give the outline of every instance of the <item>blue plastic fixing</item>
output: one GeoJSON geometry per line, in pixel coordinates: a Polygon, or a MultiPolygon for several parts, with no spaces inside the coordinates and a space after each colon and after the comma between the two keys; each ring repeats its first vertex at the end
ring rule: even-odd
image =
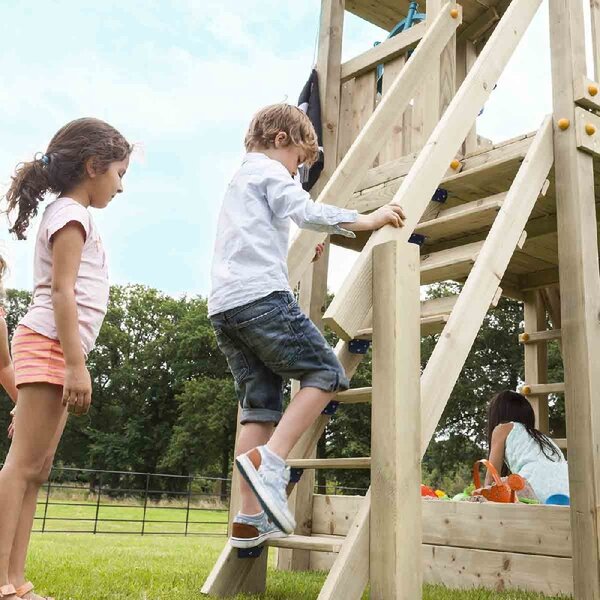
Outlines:
{"type": "Polygon", "coordinates": [[[367,340],[354,339],[349,342],[348,348],[350,353],[355,354],[366,354],[370,346],[371,342],[367,340]]]}
{"type": "Polygon", "coordinates": [[[296,467],[291,467],[290,470],[290,483],[297,483],[299,482],[304,471],[304,469],[296,467]]]}
{"type": "Polygon", "coordinates": [[[442,188],[438,188],[432,197],[431,200],[435,202],[442,203],[446,202],[448,198],[448,192],[446,189],[442,188]]]}
{"type": "Polygon", "coordinates": [[[242,559],[257,558],[262,554],[263,549],[263,545],[259,545],[261,546],[257,546],[250,548],[238,548],[238,553],[237,551],[238,558],[242,559]]]}
{"type": "Polygon", "coordinates": [[[322,414],[331,416],[332,415],[336,412],[338,408],[340,403],[337,401],[332,400],[329,403],[322,412],[322,414]]]}
{"type": "Polygon", "coordinates": [[[425,236],[418,234],[413,233],[408,240],[410,244],[411,243],[421,246],[424,244],[425,240],[425,236]]]}

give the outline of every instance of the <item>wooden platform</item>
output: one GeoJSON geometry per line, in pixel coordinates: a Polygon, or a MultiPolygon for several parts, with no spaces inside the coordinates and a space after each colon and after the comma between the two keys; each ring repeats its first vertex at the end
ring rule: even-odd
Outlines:
{"type": "MultiPolygon", "coordinates": [[[[464,33],[468,39],[477,41],[487,39],[510,3],[510,0],[461,0],[463,11],[463,24],[460,33],[464,33]]],[[[360,17],[380,27],[389,31],[401,20],[406,16],[410,0],[346,0],[346,9],[360,17]]],[[[427,0],[419,0],[419,12],[426,12],[427,6],[427,0]]]]}
{"type": "MultiPolygon", "coordinates": [[[[461,162],[460,173],[449,173],[440,186],[448,192],[448,200],[437,207],[432,203],[427,215],[414,232],[426,236],[421,252],[424,259],[439,252],[479,242],[484,240],[531,143],[534,132],[508,140],[464,157],[461,162]]],[[[558,250],[554,174],[552,170],[546,195],[538,200],[526,227],[527,238],[522,249],[515,252],[503,281],[504,287],[516,290],[527,290],[541,288],[558,282],[558,250]]],[[[370,169],[347,207],[368,213],[391,200],[411,167],[414,157],[410,155],[370,169]]],[[[359,234],[355,240],[332,235],[333,244],[360,251],[367,240],[369,234],[359,234]]],[[[458,281],[467,276],[464,268],[452,268],[447,271],[448,277],[458,281]]],[[[600,186],[596,183],[597,217],[600,217],[600,186]]],[[[600,161],[594,160],[596,181],[600,183],[600,161]]],[[[422,284],[430,283],[433,278],[424,276],[422,284]]],[[[440,273],[436,273],[433,280],[439,280],[440,273]]]]}

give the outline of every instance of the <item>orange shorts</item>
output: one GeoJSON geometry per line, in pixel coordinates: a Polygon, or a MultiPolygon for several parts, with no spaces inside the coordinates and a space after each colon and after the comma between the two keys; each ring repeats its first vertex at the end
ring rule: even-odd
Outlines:
{"type": "Polygon", "coordinates": [[[64,386],[65,364],[63,352],[58,340],[48,338],[20,324],[14,333],[12,341],[12,354],[15,371],[15,383],[17,387],[29,383],[47,383],[64,386]]]}

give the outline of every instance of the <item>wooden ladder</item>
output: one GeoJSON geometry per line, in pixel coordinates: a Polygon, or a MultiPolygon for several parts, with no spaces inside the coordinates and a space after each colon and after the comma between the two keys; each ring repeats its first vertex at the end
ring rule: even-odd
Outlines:
{"type": "MultiPolygon", "coordinates": [[[[269,543],[276,548],[339,553],[318,599],[359,599],[370,580],[372,598],[421,598],[420,460],[427,447],[486,314],[499,298],[501,280],[515,249],[525,242],[525,225],[538,198],[545,192],[547,178],[553,163],[553,134],[551,117],[545,118],[508,192],[476,203],[436,211],[434,217],[421,221],[429,201],[539,5],[541,0],[514,0],[406,176],[392,202],[404,206],[408,225],[399,231],[388,227],[372,235],[324,319],[341,337],[335,353],[351,378],[363,357],[349,352],[352,339],[373,339],[373,389],[352,389],[337,396],[339,403],[372,401],[372,457],[349,459],[315,459],[315,448],[330,418],[324,414],[300,441],[288,462],[296,468],[371,468],[371,485],[344,541],[323,536],[295,535],[269,543]],[[412,233],[442,237],[449,231],[465,231],[482,226],[491,225],[487,239],[421,257],[417,246],[406,242],[412,233]],[[420,284],[467,277],[459,296],[420,302],[420,284]],[[420,376],[419,335],[442,331],[424,373],[420,376]]],[[[319,201],[346,203],[380,149],[380,139],[396,113],[405,110],[426,60],[435,60],[458,25],[455,3],[448,3],[441,11],[320,194],[319,201]]],[[[259,593],[265,590],[267,551],[256,558],[243,558],[227,543],[201,591],[222,598],[242,592],[259,593]]],[[[292,245],[288,262],[291,285],[296,285],[309,264],[306,257],[323,236],[313,232],[301,232],[292,245]]],[[[297,497],[292,499],[301,532],[310,534],[304,507],[297,497]]]]}

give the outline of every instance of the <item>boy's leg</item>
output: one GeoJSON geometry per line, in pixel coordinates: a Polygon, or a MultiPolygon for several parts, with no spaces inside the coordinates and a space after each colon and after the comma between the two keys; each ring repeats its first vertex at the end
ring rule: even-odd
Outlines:
{"type": "Polygon", "coordinates": [[[328,392],[312,387],[304,387],[295,395],[270,439],[266,444],[268,448],[282,459],[286,460],[290,452],[302,435],[316,420],[331,400],[335,397],[336,393],[328,392]]]}
{"type": "MultiPolygon", "coordinates": [[[[238,440],[237,450],[238,454],[243,454],[256,447],[267,443],[271,437],[274,427],[274,423],[245,423],[241,428],[238,440]]],[[[246,515],[255,515],[263,511],[254,493],[242,476],[241,476],[239,489],[241,498],[241,512],[246,515]]]]}

